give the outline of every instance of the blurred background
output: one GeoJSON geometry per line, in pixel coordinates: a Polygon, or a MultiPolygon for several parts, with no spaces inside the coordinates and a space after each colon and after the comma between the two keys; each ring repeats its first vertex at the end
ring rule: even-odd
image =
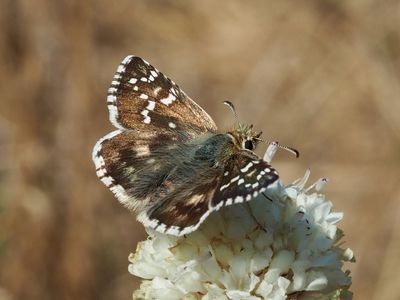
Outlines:
{"type": "Polygon", "coordinates": [[[400,151],[400,2],[388,0],[376,1],[303,0],[297,1],[143,1],[122,0],[113,3],[103,0],[96,1],[2,0],[0,7],[0,300],[25,299],[129,299],[139,282],[127,272],[129,253],[134,251],[137,242],[146,236],[142,227],[130,212],[123,208],[96,176],[91,158],[91,150],[97,139],[112,130],[105,101],[108,87],[120,60],[129,53],[141,56],[172,78],[213,117],[222,130],[233,124],[232,114],[221,102],[228,99],[234,102],[241,120],[251,123],[264,132],[264,137],[295,147],[302,153],[298,161],[283,151],[277,154],[274,164],[286,184],[302,176],[307,167],[311,168],[313,181],[324,175],[330,179],[326,192],[337,210],[346,214],[340,226],[346,233],[346,245],[354,250],[358,263],[345,266],[352,270],[354,299],[400,299],[400,254],[400,151]]]}

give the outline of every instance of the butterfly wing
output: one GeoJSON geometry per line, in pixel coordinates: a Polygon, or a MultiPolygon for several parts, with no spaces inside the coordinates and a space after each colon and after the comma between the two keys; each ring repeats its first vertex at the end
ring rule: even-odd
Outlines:
{"type": "Polygon", "coordinates": [[[171,167],[168,163],[166,156],[169,152],[169,149],[178,143],[183,143],[184,137],[177,134],[159,134],[155,132],[142,132],[131,130],[115,130],[98,141],[93,150],[93,160],[96,166],[96,174],[107,187],[113,192],[116,197],[122,204],[130,209],[139,211],[148,205],[150,198],[149,196],[156,187],[160,185],[165,175],[171,167]]]}
{"type": "Polygon", "coordinates": [[[96,167],[96,173],[103,183],[112,191],[119,201],[129,208],[139,210],[148,203],[149,198],[146,194],[146,187],[150,186],[145,181],[151,178],[147,173],[157,176],[161,171],[168,172],[167,169],[156,172],[151,168],[168,168],[168,159],[162,155],[168,155],[169,149],[205,133],[217,131],[215,123],[207,113],[184,93],[176,84],[144,60],[134,56],[127,56],[118,67],[108,92],[107,102],[110,120],[117,130],[110,133],[98,141],[94,147],[92,157],[96,167]]]}
{"type": "Polygon", "coordinates": [[[159,232],[180,236],[195,231],[214,209],[210,205],[210,199],[212,199],[218,185],[219,178],[210,176],[208,181],[203,181],[201,174],[194,173],[190,178],[193,181],[189,184],[181,184],[172,181],[168,182],[171,186],[175,184],[174,190],[163,197],[160,197],[159,201],[152,206],[147,210],[143,210],[138,216],[138,220],[142,222],[147,227],[153,228],[159,232]],[[201,182],[201,184],[196,183],[201,182]]]}
{"type": "Polygon", "coordinates": [[[266,161],[259,159],[254,159],[242,153],[240,153],[232,158],[233,163],[227,164],[221,182],[212,199],[212,207],[219,209],[220,207],[251,200],[263,192],[269,187],[275,183],[277,183],[279,177],[277,171],[269,165],[266,161]]]}
{"type": "MultiPolygon", "coordinates": [[[[277,182],[279,177],[277,173],[267,162],[253,157],[241,152],[230,159],[223,168],[208,167],[198,168],[203,172],[194,172],[184,180],[182,178],[170,176],[171,184],[175,188],[172,192],[159,199],[159,202],[148,210],[139,214],[138,218],[144,225],[152,228],[160,232],[180,236],[191,232],[197,229],[210,213],[219,209],[222,207],[245,201],[249,201],[256,197],[277,182]]],[[[180,172],[178,168],[176,172],[180,172]]]]}
{"type": "Polygon", "coordinates": [[[203,132],[216,132],[217,128],[211,117],[198,105],[183,92],[174,82],[144,60],[139,57],[130,55],[125,58],[118,67],[108,92],[107,103],[109,110],[109,115],[111,123],[116,127],[120,129],[133,129],[141,131],[161,131],[176,130],[180,129],[188,131],[203,132]],[[178,128],[183,124],[186,128],[178,128]]]}
{"type": "Polygon", "coordinates": [[[279,175],[265,162],[243,152],[231,155],[225,163],[220,164],[218,155],[226,147],[231,139],[226,135],[216,134],[216,125],[207,113],[192,100],[174,83],[142,59],[134,56],[127,56],[118,68],[109,91],[107,101],[112,124],[118,128],[98,141],[94,147],[92,156],[96,166],[96,173],[103,182],[125,206],[138,212],[138,218],[144,225],[169,234],[182,235],[194,231],[206,218],[209,214],[225,205],[251,200],[277,180],[279,175]]]}

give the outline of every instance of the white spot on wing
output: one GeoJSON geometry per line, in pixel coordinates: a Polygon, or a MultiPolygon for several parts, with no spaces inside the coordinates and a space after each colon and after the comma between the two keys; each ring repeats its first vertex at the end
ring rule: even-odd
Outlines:
{"type": "Polygon", "coordinates": [[[236,203],[240,203],[244,201],[243,197],[241,196],[237,196],[234,201],[236,203]]]}
{"type": "Polygon", "coordinates": [[[137,80],[136,78],[131,78],[129,81],[129,83],[134,84],[138,81],[137,80]]]}
{"type": "Polygon", "coordinates": [[[125,68],[126,69],[124,65],[119,65],[117,69],[118,74],[119,73],[121,73],[125,72],[125,68]]]}
{"type": "Polygon", "coordinates": [[[126,65],[130,62],[133,57],[132,55],[127,55],[129,56],[126,56],[118,67],[116,72],[118,73],[122,73],[125,72],[126,67],[124,66],[126,65]]]}
{"type": "Polygon", "coordinates": [[[167,97],[160,100],[162,103],[168,106],[169,105],[174,101],[176,100],[176,97],[170,93],[169,93],[167,97]]]}
{"type": "Polygon", "coordinates": [[[162,88],[158,86],[159,87],[156,87],[153,91],[154,95],[157,96],[158,94],[162,89],[162,88]]]}
{"type": "Polygon", "coordinates": [[[149,98],[146,94],[142,94],[138,97],[145,100],[149,98]]]}
{"type": "Polygon", "coordinates": [[[145,211],[138,214],[137,219],[145,225],[143,226],[149,227],[154,229],[158,224],[159,223],[158,221],[154,219],[150,219],[147,215],[147,213],[145,211]]]}
{"type": "Polygon", "coordinates": [[[151,75],[155,78],[158,77],[158,73],[153,70],[150,71],[151,75]]]}
{"type": "Polygon", "coordinates": [[[106,170],[103,168],[99,168],[101,169],[96,170],[96,174],[98,177],[102,177],[106,174],[106,170]]]}
{"type": "Polygon", "coordinates": [[[230,183],[228,183],[220,187],[220,191],[222,191],[228,187],[229,187],[230,183]]]}
{"type": "Polygon", "coordinates": [[[101,180],[107,187],[110,187],[113,183],[113,178],[109,176],[104,176],[106,177],[102,177],[101,180]]]}
{"type": "Polygon", "coordinates": [[[108,90],[108,93],[112,94],[116,92],[117,92],[118,89],[114,87],[110,87],[108,90]]]}
{"type": "Polygon", "coordinates": [[[161,223],[157,226],[158,225],[154,225],[158,227],[157,228],[156,230],[162,233],[165,233],[166,229],[167,231],[167,226],[165,224],[161,223]]]}
{"type": "Polygon", "coordinates": [[[172,122],[169,122],[168,125],[170,128],[176,128],[176,124],[172,122]]]}
{"type": "Polygon", "coordinates": [[[107,102],[111,102],[115,103],[116,101],[116,96],[114,95],[108,95],[107,98],[107,102]]]}
{"type": "Polygon", "coordinates": [[[251,162],[249,162],[245,167],[240,170],[240,171],[244,173],[248,171],[249,170],[252,165],[253,167],[253,163],[251,162]]]}
{"type": "Polygon", "coordinates": [[[235,181],[239,180],[240,176],[239,175],[231,179],[231,183],[235,182],[235,181]]]}
{"type": "Polygon", "coordinates": [[[149,111],[147,110],[143,110],[141,113],[142,116],[143,114],[144,118],[143,122],[147,124],[150,124],[151,120],[151,119],[148,115],[149,111]]]}
{"type": "Polygon", "coordinates": [[[147,107],[145,108],[152,111],[153,109],[154,111],[155,105],[155,101],[153,101],[149,100],[148,103],[147,107]]]}
{"type": "MultiPolygon", "coordinates": [[[[223,205],[225,203],[221,201],[221,202],[216,205],[218,206],[213,207],[209,206],[209,209],[214,211],[218,211],[223,205]]],[[[229,199],[231,199],[230,197],[229,199]]]]}
{"type": "Polygon", "coordinates": [[[182,230],[178,227],[176,226],[172,226],[168,228],[165,232],[165,233],[175,235],[181,235],[189,233],[193,231],[194,230],[190,230],[188,229],[193,226],[188,227],[187,227],[182,230]],[[189,232],[185,232],[185,230],[189,230],[190,231],[189,232]]]}

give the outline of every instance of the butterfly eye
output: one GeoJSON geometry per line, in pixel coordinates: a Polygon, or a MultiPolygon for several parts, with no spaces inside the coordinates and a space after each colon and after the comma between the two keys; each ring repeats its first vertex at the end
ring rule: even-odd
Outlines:
{"type": "Polygon", "coordinates": [[[246,140],[244,144],[244,148],[248,150],[252,150],[254,149],[254,145],[252,141],[250,140],[246,140]]]}

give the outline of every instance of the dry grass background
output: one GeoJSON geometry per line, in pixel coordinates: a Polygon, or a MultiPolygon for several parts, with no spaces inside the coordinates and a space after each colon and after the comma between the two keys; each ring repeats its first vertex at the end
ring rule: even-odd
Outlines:
{"type": "Polygon", "coordinates": [[[229,99],[235,102],[241,119],[255,124],[267,137],[298,148],[302,155],[298,161],[284,153],[278,154],[275,164],[286,183],[300,176],[311,166],[313,178],[328,176],[331,180],[326,192],[338,211],[345,211],[345,218],[341,225],[345,232],[347,244],[355,251],[357,263],[351,266],[355,299],[400,299],[400,232],[400,151],[400,1],[341,1],[335,0],[305,1],[127,1],[96,1],[2,0],[0,4],[0,179],[0,299],[128,299],[138,283],[127,271],[127,256],[145,236],[143,228],[128,211],[122,208],[96,177],[91,159],[91,149],[97,139],[111,130],[105,102],[106,92],[117,65],[126,54],[136,54],[143,57],[170,76],[207,110],[223,129],[232,124],[232,115],[220,102],[229,99]]]}

